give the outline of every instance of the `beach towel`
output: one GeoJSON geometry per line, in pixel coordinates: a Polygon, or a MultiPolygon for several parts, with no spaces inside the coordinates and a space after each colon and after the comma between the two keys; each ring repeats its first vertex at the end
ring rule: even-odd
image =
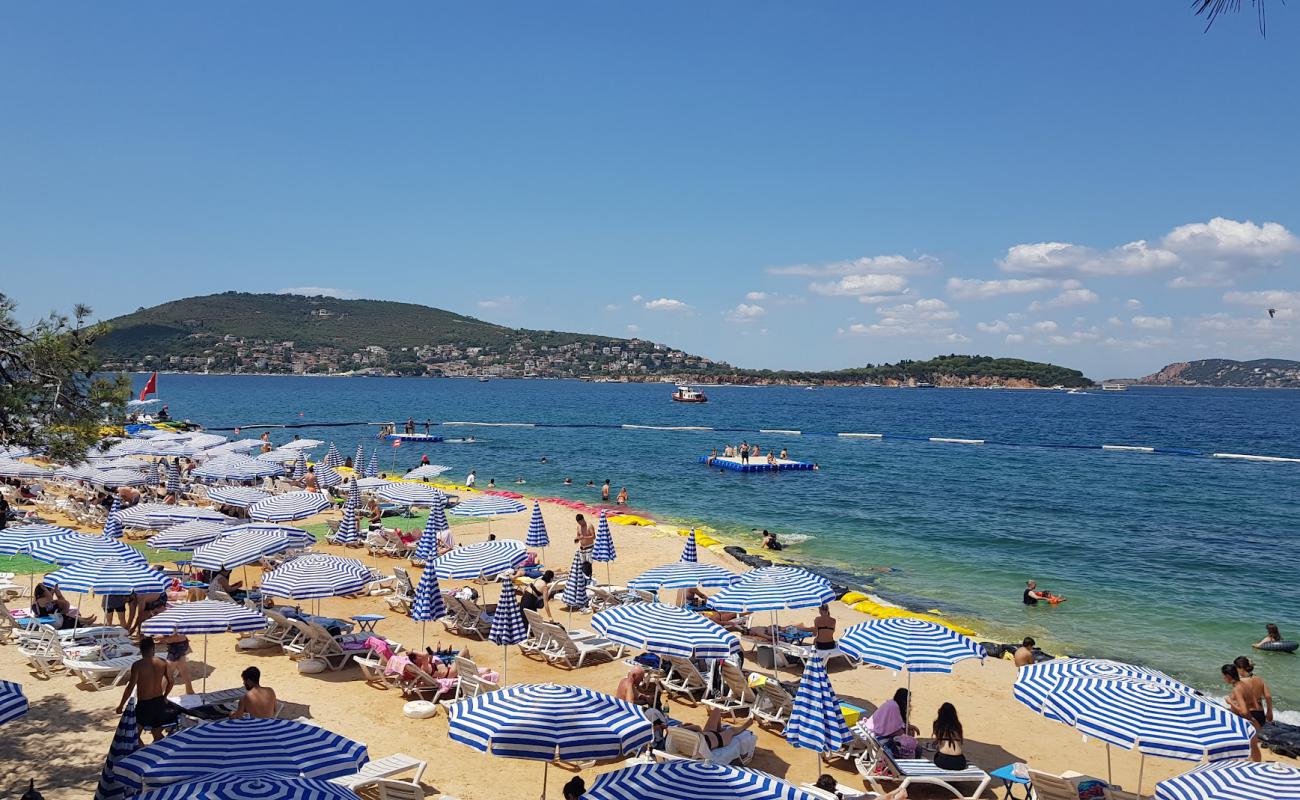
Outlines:
{"type": "Polygon", "coordinates": [[[394,656],[387,641],[378,637],[372,636],[365,640],[365,647],[372,650],[386,661],[394,656]]]}
{"type": "Polygon", "coordinates": [[[402,675],[407,667],[410,663],[409,657],[404,654],[397,654],[390,657],[386,662],[384,671],[386,675],[402,675]]]}

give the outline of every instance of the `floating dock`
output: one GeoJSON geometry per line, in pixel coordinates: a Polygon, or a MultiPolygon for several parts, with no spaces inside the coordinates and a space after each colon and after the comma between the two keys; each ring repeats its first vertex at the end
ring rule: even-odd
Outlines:
{"type": "MultiPolygon", "coordinates": [[[[769,464],[765,457],[753,458],[747,463],[742,462],[739,457],[726,457],[720,456],[712,460],[711,466],[739,472],[798,471],[810,471],[814,469],[814,464],[807,462],[801,462],[788,459],[776,459],[775,464],[769,464]]],[[[711,459],[707,456],[700,456],[698,462],[704,464],[709,464],[711,459]]]]}
{"type": "Polygon", "coordinates": [[[435,443],[444,441],[444,437],[430,434],[420,434],[416,433],[408,434],[389,434],[382,437],[388,441],[403,441],[416,442],[435,443]]]}

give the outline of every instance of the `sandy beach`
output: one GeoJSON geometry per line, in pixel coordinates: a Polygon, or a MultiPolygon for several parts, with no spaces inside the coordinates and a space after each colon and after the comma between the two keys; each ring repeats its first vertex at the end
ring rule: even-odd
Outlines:
{"type": "MultiPolygon", "coordinates": [[[[404,718],[400,693],[367,685],[357,667],[305,676],[279,648],[238,653],[233,635],[210,637],[206,668],[200,664],[202,643],[194,639],[195,684],[206,670],[209,691],[237,686],[239,671],[251,664],[261,668],[264,682],[289,704],[284,717],[309,717],[322,726],[366,744],[372,759],[401,751],[429,762],[424,781],[430,797],[445,795],[468,800],[537,795],[542,773],[541,763],[488,757],[448,739],[446,711],[426,720],[404,718]]],[[[0,646],[0,677],[21,682],[31,702],[30,715],[5,727],[0,752],[4,772],[0,794],[17,797],[32,776],[47,799],[84,798],[92,793],[117,720],[114,711],[122,689],[95,692],[82,689],[65,673],[45,681],[33,675],[14,645],[0,646]]],[[[1043,719],[1011,698],[1015,667],[1007,660],[963,661],[951,675],[921,674],[912,677],[914,720],[926,734],[938,706],[947,700],[956,704],[965,727],[966,751],[971,762],[989,771],[1020,760],[1049,773],[1071,770],[1105,777],[1107,748],[1062,725],[1043,719]]],[[[619,559],[609,566],[613,583],[623,582],[650,567],[677,560],[684,539],[666,528],[612,525],[619,559]]],[[[569,671],[527,658],[510,647],[508,682],[549,682],[574,684],[612,693],[627,668],[621,661],[598,663],[569,671]]],[[[905,683],[907,676],[874,667],[847,668],[837,660],[830,670],[832,682],[842,700],[871,710],[905,683]]],[[[798,783],[815,780],[818,768],[812,752],[792,748],[778,732],[758,729],[758,750],[751,766],[798,783]]],[[[412,648],[420,643],[420,625],[390,610],[382,595],[321,600],[321,613],[341,618],[367,613],[385,614],[377,632],[412,648]]],[[[545,553],[549,565],[568,565],[573,555],[573,510],[543,502],[542,507],[552,543],[545,553]]],[[[479,666],[502,668],[503,648],[449,634],[437,623],[427,624],[427,643],[467,647],[479,666]]],[[[1132,790],[1137,784],[1139,759],[1136,752],[1113,750],[1114,781],[1132,790]]],[[[1147,758],[1143,779],[1147,794],[1157,780],[1189,770],[1191,762],[1147,758]]],[[[386,573],[408,562],[368,556],[364,550],[322,545],[317,550],[356,557],[386,573]]],[[[492,521],[492,532],[503,538],[525,538],[527,513],[492,521]]],[[[458,545],[484,540],[489,532],[486,521],[455,526],[458,545]]],[[[706,708],[674,700],[671,714],[684,721],[703,722],[706,708]]],[[[841,784],[863,785],[850,763],[840,762],[825,767],[841,784]]],[[[836,601],[832,608],[841,630],[869,618],[836,601]]],[[[701,548],[699,560],[739,571],[745,568],[725,553],[701,548]]],[[[552,769],[549,796],[556,797],[568,774],[552,769]]],[[[616,762],[581,770],[589,782],[599,772],[619,767],[616,762]]],[[[782,621],[810,621],[814,611],[782,615],[782,621]]],[[[575,613],[572,626],[589,627],[589,616],[575,613]]],[[[604,579],[605,564],[595,564],[597,578],[604,579]]],[[[338,517],[327,514],[304,522],[318,522],[338,517]]],[[[942,796],[917,790],[912,796],[942,796]]]]}

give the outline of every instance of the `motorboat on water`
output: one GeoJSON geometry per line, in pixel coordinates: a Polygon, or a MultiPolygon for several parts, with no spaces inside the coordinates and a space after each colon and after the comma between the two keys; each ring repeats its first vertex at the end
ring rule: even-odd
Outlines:
{"type": "Polygon", "coordinates": [[[702,403],[707,402],[707,396],[702,392],[687,386],[678,386],[675,392],[671,395],[671,399],[676,402],[689,403],[702,403]]]}
{"type": "Polygon", "coordinates": [[[1101,386],[1103,391],[1114,392],[1118,392],[1127,391],[1129,387],[1125,384],[1115,383],[1106,383],[1101,386]]]}

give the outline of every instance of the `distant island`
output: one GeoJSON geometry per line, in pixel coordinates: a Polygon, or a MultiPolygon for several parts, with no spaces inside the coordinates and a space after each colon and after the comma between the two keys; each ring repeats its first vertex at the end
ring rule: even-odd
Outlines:
{"type": "Polygon", "coordinates": [[[105,369],[189,372],[408,376],[577,378],[639,382],[860,385],[1033,388],[1089,386],[1093,383],[1077,370],[1040,362],[954,354],[930,359],[816,372],[744,369],[647,340],[505,327],[453,312],[410,303],[295,295],[228,292],[173,301],[108,320],[111,331],[96,343],[105,369]]]}
{"type": "Polygon", "coordinates": [[[1259,359],[1248,361],[1241,361],[1226,359],[1206,359],[1169,364],[1155,373],[1136,380],[1138,385],[1215,387],[1234,388],[1300,388],[1300,361],[1277,359],[1259,359]]]}

